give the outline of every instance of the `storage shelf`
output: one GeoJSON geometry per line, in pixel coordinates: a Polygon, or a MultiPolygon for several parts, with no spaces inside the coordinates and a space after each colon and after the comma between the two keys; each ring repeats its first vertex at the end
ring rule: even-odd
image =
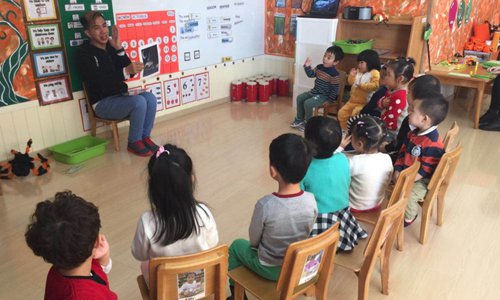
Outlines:
{"type": "Polygon", "coordinates": [[[386,26],[385,25],[385,24],[390,25],[406,25],[410,26],[414,23],[412,18],[400,18],[394,17],[389,19],[389,21],[385,23],[377,22],[373,20],[355,20],[343,19],[339,19],[339,22],[346,23],[351,23],[370,24],[376,25],[378,24],[386,26]]]}

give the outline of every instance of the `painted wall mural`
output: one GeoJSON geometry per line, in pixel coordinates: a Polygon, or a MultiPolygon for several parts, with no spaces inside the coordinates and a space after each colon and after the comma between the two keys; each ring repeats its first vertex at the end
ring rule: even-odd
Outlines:
{"type": "Polygon", "coordinates": [[[470,14],[468,22],[463,21],[459,28],[456,22],[450,29],[448,20],[449,18],[449,11],[452,1],[435,0],[433,6],[430,19],[433,30],[430,40],[431,60],[432,63],[437,63],[452,56],[457,52],[462,53],[465,44],[472,35],[474,25],[493,20],[494,16],[500,14],[500,0],[465,0],[466,6],[470,3],[472,8],[470,14]]]}
{"type": "Polygon", "coordinates": [[[20,1],[10,0],[1,0],[0,3],[0,107],[25,102],[31,100],[36,100],[36,92],[31,61],[29,57],[29,49],[20,1]]]}
{"type": "Polygon", "coordinates": [[[345,0],[341,2],[341,6],[339,9],[339,15],[343,11],[343,7],[348,6],[369,6],[373,7],[373,12],[382,12],[389,16],[402,16],[400,15],[418,16],[427,15],[428,0],[345,0]]]}

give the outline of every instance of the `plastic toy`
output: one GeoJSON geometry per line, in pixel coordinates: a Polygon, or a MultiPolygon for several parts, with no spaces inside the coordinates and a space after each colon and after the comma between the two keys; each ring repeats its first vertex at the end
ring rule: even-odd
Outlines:
{"type": "Polygon", "coordinates": [[[12,179],[14,176],[23,177],[27,176],[31,173],[36,176],[40,176],[47,173],[50,169],[49,160],[40,154],[38,153],[36,158],[31,157],[29,153],[32,143],[32,139],[28,139],[27,146],[24,153],[19,152],[13,149],[12,148],[11,152],[14,156],[14,158],[0,165],[0,179],[12,179]],[[37,167],[35,166],[34,161],[38,161],[42,164],[37,167]]]}

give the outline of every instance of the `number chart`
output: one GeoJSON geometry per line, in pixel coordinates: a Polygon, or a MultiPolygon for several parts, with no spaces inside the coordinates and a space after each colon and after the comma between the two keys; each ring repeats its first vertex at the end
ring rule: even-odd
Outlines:
{"type": "Polygon", "coordinates": [[[157,101],[157,111],[161,111],[164,110],[163,98],[162,91],[162,86],[161,82],[158,82],[154,83],[145,85],[146,91],[151,93],[156,97],[157,101]]]}
{"type": "Polygon", "coordinates": [[[210,97],[209,75],[209,73],[208,72],[204,72],[196,75],[196,88],[197,100],[200,100],[205,99],[210,97]]]}
{"type": "Polygon", "coordinates": [[[180,82],[181,84],[182,104],[185,104],[196,101],[195,80],[195,75],[191,75],[189,76],[182,77],[180,82]]]}
{"type": "Polygon", "coordinates": [[[166,109],[172,108],[180,105],[180,96],[179,83],[179,79],[171,79],[173,80],[168,80],[163,82],[165,94],[165,105],[166,109]]]}

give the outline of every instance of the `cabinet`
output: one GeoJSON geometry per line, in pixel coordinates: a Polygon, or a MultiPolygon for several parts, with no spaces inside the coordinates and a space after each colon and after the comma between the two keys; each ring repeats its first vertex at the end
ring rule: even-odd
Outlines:
{"type": "Polygon", "coordinates": [[[314,78],[308,78],[304,72],[303,65],[307,57],[310,57],[312,61],[312,67],[322,63],[323,56],[327,48],[331,46],[336,36],[338,21],[338,19],[329,19],[315,18],[299,17],[297,20],[297,34],[295,52],[294,77],[293,92],[293,97],[292,99],[294,108],[296,104],[295,99],[301,93],[308,91],[314,87],[314,78]]]}
{"type": "MultiPolygon", "coordinates": [[[[423,34],[426,18],[421,15],[416,17],[391,17],[387,23],[379,23],[372,20],[365,21],[355,20],[339,19],[337,34],[337,40],[354,39],[374,39],[374,44],[373,49],[379,51],[382,63],[396,58],[400,56],[411,57],[416,60],[415,73],[418,73],[422,65],[422,55],[424,42],[423,39],[423,34]]],[[[346,54],[343,61],[337,67],[348,72],[349,70],[357,65],[357,55],[353,54],[346,54]]]]}

